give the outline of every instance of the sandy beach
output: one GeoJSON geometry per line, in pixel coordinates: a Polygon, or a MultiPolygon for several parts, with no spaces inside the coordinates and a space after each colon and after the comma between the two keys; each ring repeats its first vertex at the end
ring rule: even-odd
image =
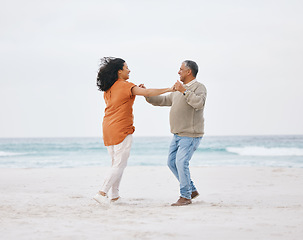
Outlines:
{"type": "Polygon", "coordinates": [[[121,183],[121,195],[123,200],[120,204],[110,205],[105,207],[98,204],[92,199],[102,183],[108,168],[24,169],[0,169],[0,239],[141,239],[271,239],[303,239],[303,168],[235,167],[191,167],[193,179],[201,195],[191,205],[171,208],[170,204],[176,201],[179,196],[178,183],[167,167],[127,167],[121,183]]]}

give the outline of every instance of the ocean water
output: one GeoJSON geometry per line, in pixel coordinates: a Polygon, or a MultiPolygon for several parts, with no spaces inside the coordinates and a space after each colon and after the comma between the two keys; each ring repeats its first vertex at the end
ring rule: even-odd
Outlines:
{"type": "MultiPolygon", "coordinates": [[[[294,135],[292,136],[205,136],[202,140],[190,163],[191,166],[260,166],[283,167],[303,167],[303,135],[294,135]]],[[[90,166],[110,166],[111,162],[107,150],[104,146],[101,138],[5,138],[0,139],[0,168],[70,168],[90,166]]],[[[166,164],[169,145],[172,137],[138,137],[134,136],[131,154],[128,163],[129,166],[165,166],[166,164]]]]}

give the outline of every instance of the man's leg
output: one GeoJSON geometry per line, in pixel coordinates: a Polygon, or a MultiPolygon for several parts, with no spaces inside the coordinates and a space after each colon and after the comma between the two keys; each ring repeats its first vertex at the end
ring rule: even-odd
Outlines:
{"type": "Polygon", "coordinates": [[[188,199],[191,199],[191,193],[196,190],[196,189],[191,179],[190,175],[189,166],[189,162],[194,152],[197,148],[199,145],[201,138],[181,137],[181,138],[178,144],[178,149],[176,157],[176,165],[178,173],[180,185],[180,191],[181,197],[188,199]]]}
{"type": "Polygon", "coordinates": [[[179,177],[176,165],[176,156],[178,148],[178,141],[179,137],[176,135],[174,135],[170,145],[168,159],[167,164],[169,168],[178,180],[179,182],[179,177]]]}

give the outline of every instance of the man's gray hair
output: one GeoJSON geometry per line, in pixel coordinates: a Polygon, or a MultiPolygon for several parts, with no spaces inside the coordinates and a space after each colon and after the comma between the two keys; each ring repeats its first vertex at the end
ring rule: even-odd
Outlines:
{"type": "Polygon", "coordinates": [[[196,78],[198,71],[198,64],[197,66],[196,62],[190,60],[187,60],[183,61],[183,62],[187,68],[188,68],[192,71],[192,75],[196,78]]]}

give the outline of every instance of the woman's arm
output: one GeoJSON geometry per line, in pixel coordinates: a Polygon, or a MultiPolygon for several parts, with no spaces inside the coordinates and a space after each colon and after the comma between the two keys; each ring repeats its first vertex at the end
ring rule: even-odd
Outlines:
{"type": "Polygon", "coordinates": [[[161,94],[174,91],[173,88],[174,87],[169,88],[157,89],[147,89],[142,87],[134,86],[132,89],[132,94],[135,95],[139,95],[147,97],[156,96],[161,95],[161,94]]]}

